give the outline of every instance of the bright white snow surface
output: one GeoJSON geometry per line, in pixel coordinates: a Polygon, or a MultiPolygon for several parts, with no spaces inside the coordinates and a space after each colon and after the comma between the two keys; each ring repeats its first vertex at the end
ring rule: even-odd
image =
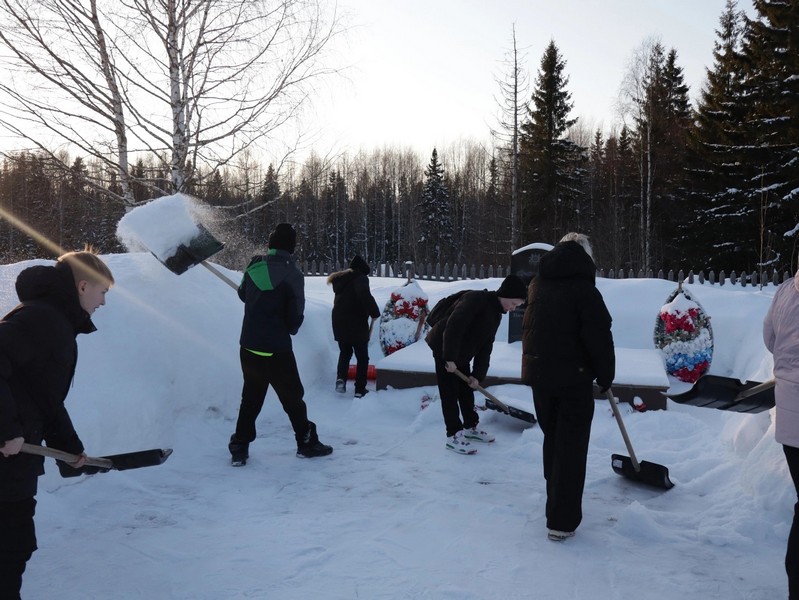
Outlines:
{"type": "MultiPolygon", "coordinates": [[[[669,491],[646,488],[612,472],[610,454],[628,454],[607,404],[597,400],[584,499],[584,520],[575,537],[559,544],[546,540],[540,428],[492,411],[481,412],[481,423],[498,438],[471,457],[447,452],[439,402],[420,411],[421,396],[435,388],[373,391],[360,400],[333,392],[337,349],[329,326],[333,294],[323,277],[306,278],[306,320],[294,342],[310,416],[318,425],[321,439],[336,448],[330,457],[298,460],[288,419],[270,390],[246,468],[231,468],[226,446],[237,416],[241,383],[237,345],[243,308],[234,291],[206,270],[196,267],[177,277],[146,252],[105,256],[118,282],[93,318],[100,331],[79,338],[80,362],[67,404],[90,455],[102,455],[169,446],[175,453],[161,466],[62,480],[50,458],[40,484],[37,522],[39,546],[24,577],[24,599],[98,600],[161,599],[221,600],[250,598],[283,600],[426,599],[775,599],[788,597],[783,557],[795,496],[780,447],[773,439],[773,414],[743,415],[669,403],[668,411],[623,413],[638,458],[667,466],[675,487],[669,491]]],[[[711,373],[760,380],[770,377],[772,362],[760,338],[761,323],[775,289],[687,285],[711,316],[716,345],[711,373]]],[[[599,280],[598,285],[613,315],[615,340],[618,347],[652,349],[656,314],[676,284],[659,280],[599,280]]],[[[464,282],[420,282],[432,302],[462,287],[497,289],[500,279],[464,282]]],[[[0,306],[4,311],[16,304],[13,282],[20,270],[36,261],[0,266],[0,306]]],[[[372,290],[381,308],[403,279],[371,278],[372,290]]],[[[530,392],[525,386],[505,385],[489,389],[499,397],[528,399],[530,392]]],[[[381,358],[376,334],[371,343],[372,363],[381,358]]],[[[497,340],[507,339],[506,319],[497,340]]]]}

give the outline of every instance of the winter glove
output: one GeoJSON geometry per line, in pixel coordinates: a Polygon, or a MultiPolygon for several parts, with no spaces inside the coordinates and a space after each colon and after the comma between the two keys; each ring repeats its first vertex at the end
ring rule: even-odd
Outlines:
{"type": "Polygon", "coordinates": [[[82,475],[92,475],[98,473],[104,473],[109,471],[111,469],[100,467],[86,465],[78,469],[73,468],[67,463],[58,459],[56,462],[60,472],[60,475],[64,478],[76,477],[82,475]]]}
{"type": "Polygon", "coordinates": [[[597,384],[600,389],[601,394],[606,394],[610,388],[611,387],[611,383],[606,383],[597,381],[597,384]]]}

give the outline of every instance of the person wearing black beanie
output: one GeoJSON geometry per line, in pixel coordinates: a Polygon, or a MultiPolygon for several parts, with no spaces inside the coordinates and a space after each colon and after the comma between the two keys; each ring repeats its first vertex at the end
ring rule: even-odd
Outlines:
{"type": "MultiPolygon", "coordinates": [[[[522,305],[526,291],[523,283],[515,274],[504,279],[498,290],[466,290],[440,300],[442,315],[432,326],[425,339],[433,353],[437,381],[446,431],[446,448],[460,454],[473,454],[477,452],[471,442],[491,443],[495,437],[478,427],[479,417],[474,408],[474,391],[487,374],[495,337],[503,315],[522,305]]],[[[431,318],[436,311],[437,306],[430,313],[431,318]]]]}
{"type": "Polygon", "coordinates": [[[281,223],[276,226],[274,230],[270,235],[268,241],[268,249],[283,250],[290,254],[294,253],[296,245],[296,232],[290,223],[281,223]]]}
{"type": "Polygon", "coordinates": [[[236,428],[228,444],[232,466],[244,466],[249,458],[249,444],[256,439],[256,420],[261,411],[269,386],[273,387],[294,431],[298,457],[309,458],[329,455],[334,450],[319,440],[315,424],[308,417],[303,388],[292,347],[291,337],[297,333],[304,320],[304,279],[292,256],[296,241],[296,232],[289,223],[280,223],[269,237],[269,249],[266,254],[253,257],[246,269],[238,289],[239,298],[245,303],[240,339],[240,361],[244,380],[236,428]]]}
{"type": "Polygon", "coordinates": [[[334,338],[340,347],[336,373],[337,377],[335,386],[336,392],[345,393],[350,361],[354,352],[356,359],[355,398],[363,397],[367,392],[366,388],[369,358],[368,347],[371,331],[368,321],[370,317],[374,320],[380,316],[380,310],[370,291],[368,278],[371,268],[361,256],[356,255],[350,263],[349,269],[333,273],[327,278],[327,283],[332,286],[335,295],[332,312],[332,323],[334,338]]]}

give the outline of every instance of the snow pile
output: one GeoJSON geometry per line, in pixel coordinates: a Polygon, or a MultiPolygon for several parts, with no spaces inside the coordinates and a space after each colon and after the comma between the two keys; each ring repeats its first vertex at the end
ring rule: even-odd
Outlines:
{"type": "Polygon", "coordinates": [[[185,194],[176,194],[168,196],[164,196],[137,207],[124,215],[117,225],[117,236],[120,241],[130,252],[149,251],[162,262],[173,256],[181,244],[187,244],[201,233],[195,221],[201,220],[205,209],[198,200],[185,194]]]}

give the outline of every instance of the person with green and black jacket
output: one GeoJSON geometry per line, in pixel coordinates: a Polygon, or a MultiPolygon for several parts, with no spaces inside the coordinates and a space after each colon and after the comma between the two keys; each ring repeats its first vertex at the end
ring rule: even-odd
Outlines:
{"type": "Polygon", "coordinates": [[[472,454],[476,452],[470,442],[492,443],[495,437],[478,428],[479,418],[474,408],[474,391],[487,374],[494,341],[503,314],[513,310],[523,303],[526,291],[522,280],[514,275],[507,276],[496,291],[482,290],[469,291],[460,296],[447,315],[435,323],[426,336],[426,341],[433,353],[438,387],[447,436],[445,448],[461,454],[472,454]],[[467,382],[456,375],[456,370],[467,376],[467,382]]]}
{"type": "Polygon", "coordinates": [[[238,290],[238,295],[245,305],[240,341],[240,359],[244,382],[236,429],[228,444],[233,466],[244,466],[249,456],[249,444],[256,439],[255,422],[262,408],[269,386],[273,387],[284,410],[290,419],[297,445],[297,456],[308,458],[329,455],[333,449],[319,441],[315,424],[308,419],[303,387],[298,371],[292,345],[291,336],[296,334],[303,322],[305,301],[303,275],[296,266],[293,255],[296,243],[296,232],[289,223],[280,223],[270,235],[267,254],[253,257],[246,269],[238,290]]]}

